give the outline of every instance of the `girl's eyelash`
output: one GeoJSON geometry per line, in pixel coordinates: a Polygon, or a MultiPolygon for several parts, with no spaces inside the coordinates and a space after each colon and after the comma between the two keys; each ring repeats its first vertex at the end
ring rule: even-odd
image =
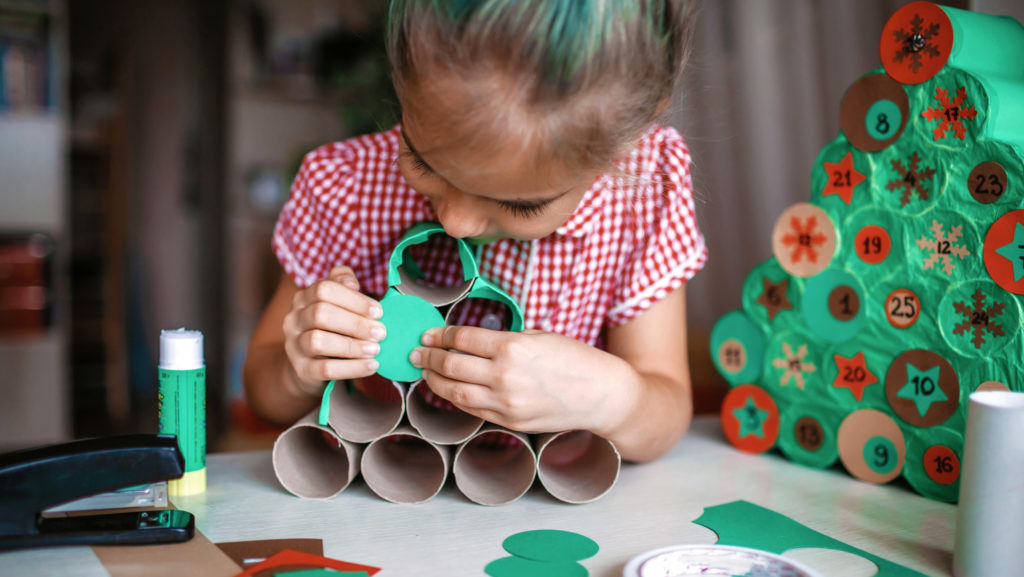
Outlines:
{"type": "Polygon", "coordinates": [[[418,173],[423,176],[426,176],[435,174],[431,167],[424,162],[418,155],[414,154],[410,151],[403,151],[403,155],[410,159],[412,167],[418,173]]]}
{"type": "Polygon", "coordinates": [[[499,205],[507,212],[513,216],[520,218],[528,218],[536,216],[540,214],[544,211],[546,204],[524,204],[509,202],[500,202],[499,205]]]}

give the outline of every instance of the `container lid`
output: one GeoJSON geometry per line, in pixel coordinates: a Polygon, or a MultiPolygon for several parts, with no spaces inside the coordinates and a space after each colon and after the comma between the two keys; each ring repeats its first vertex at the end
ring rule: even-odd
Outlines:
{"type": "Polygon", "coordinates": [[[179,328],[171,330],[161,330],[159,349],[160,355],[159,368],[175,370],[190,370],[204,367],[203,346],[203,335],[201,331],[179,328]]]}

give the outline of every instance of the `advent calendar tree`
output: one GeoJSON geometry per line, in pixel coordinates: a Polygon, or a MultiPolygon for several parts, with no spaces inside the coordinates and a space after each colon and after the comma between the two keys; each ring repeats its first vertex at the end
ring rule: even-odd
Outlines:
{"type": "Polygon", "coordinates": [[[742,286],[742,308],[720,318],[711,336],[715,365],[732,386],[720,410],[726,437],[740,449],[756,453],[775,448],[792,461],[825,468],[839,460],[854,477],[881,484],[902,476],[921,494],[946,501],[957,500],[968,394],[978,389],[1001,388],[1022,391],[1024,260],[1024,69],[1024,28],[1016,20],[914,2],[898,10],[885,25],[880,44],[881,67],[859,78],[848,89],[840,105],[840,134],[820,151],[811,170],[811,201],[790,206],[779,218],[772,234],[773,256],[753,269],[742,286]]]}

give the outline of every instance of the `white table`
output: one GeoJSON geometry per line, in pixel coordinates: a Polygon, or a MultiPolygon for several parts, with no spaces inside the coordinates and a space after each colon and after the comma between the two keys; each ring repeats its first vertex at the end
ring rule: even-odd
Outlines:
{"type": "MultiPolygon", "coordinates": [[[[172,499],[177,507],[193,512],[198,529],[213,542],[279,538],[323,538],[325,556],[383,568],[378,576],[448,577],[483,574],[485,564],[506,555],[501,546],[503,539],[520,531],[545,528],[575,531],[596,540],[601,552],[583,563],[594,577],[619,577],[627,560],[645,551],[676,544],[715,543],[716,535],[693,522],[706,507],[741,499],[778,511],[814,529],[866,551],[933,576],[950,576],[955,529],[956,506],[926,499],[901,486],[878,486],[860,482],[837,470],[820,471],[794,464],[776,455],[751,456],[734,449],[723,438],[717,418],[697,418],[689,435],[669,454],[654,463],[624,466],[617,484],[604,498],[586,505],[568,505],[549,497],[538,484],[516,503],[497,507],[475,505],[462,496],[451,481],[435,499],[419,505],[396,505],[376,497],[360,480],[330,501],[303,500],[283,491],[274,476],[269,451],[217,454],[208,458],[208,490],[204,495],[172,499]]],[[[65,576],[108,575],[89,547],[0,553],[0,576],[65,576]]],[[[842,552],[803,550],[787,554],[832,577],[865,577],[875,573],[874,564],[842,552]]]]}

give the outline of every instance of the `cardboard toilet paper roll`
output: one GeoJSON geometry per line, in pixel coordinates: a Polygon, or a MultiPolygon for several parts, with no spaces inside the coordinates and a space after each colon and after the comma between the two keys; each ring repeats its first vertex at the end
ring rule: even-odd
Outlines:
{"type": "Polygon", "coordinates": [[[472,501],[484,505],[500,505],[513,502],[525,494],[533,484],[537,467],[536,457],[527,435],[489,424],[457,448],[454,456],[453,475],[459,490],[472,501]],[[513,439],[519,442],[508,442],[513,439]]]}
{"type": "Polygon", "coordinates": [[[339,436],[348,441],[355,443],[368,443],[392,432],[401,422],[405,409],[405,385],[379,376],[366,378],[365,387],[350,386],[342,382],[336,382],[329,394],[328,405],[327,424],[339,436]],[[393,391],[381,391],[388,394],[375,393],[366,387],[393,387],[393,391]]]}
{"type": "Polygon", "coordinates": [[[272,460],[275,474],[282,486],[296,496],[313,499],[329,499],[344,490],[359,472],[362,448],[339,437],[329,428],[317,423],[317,411],[312,411],[279,435],[273,447],[272,460]]]}
{"type": "Polygon", "coordinates": [[[957,530],[952,572],[958,577],[982,577],[1018,574],[1024,562],[1024,478],[1024,393],[1009,391],[981,391],[970,394],[965,440],[957,521],[957,530]]]}
{"type": "Polygon", "coordinates": [[[437,495],[445,483],[450,464],[450,447],[431,443],[420,436],[410,427],[403,425],[390,434],[375,440],[366,447],[362,455],[361,466],[363,477],[368,487],[380,497],[395,503],[418,503],[427,501],[437,495]]]}
{"type": "Polygon", "coordinates": [[[612,443],[587,431],[567,431],[540,435],[535,440],[537,456],[538,477],[545,489],[554,497],[567,503],[584,503],[594,501],[608,492],[616,483],[621,465],[621,456],[612,443]]]}
{"type": "Polygon", "coordinates": [[[406,398],[406,404],[409,423],[425,439],[433,443],[451,445],[463,443],[476,434],[481,429],[484,420],[456,408],[436,407],[429,404],[419,389],[428,385],[422,381],[418,381],[410,385],[406,398]]]}

